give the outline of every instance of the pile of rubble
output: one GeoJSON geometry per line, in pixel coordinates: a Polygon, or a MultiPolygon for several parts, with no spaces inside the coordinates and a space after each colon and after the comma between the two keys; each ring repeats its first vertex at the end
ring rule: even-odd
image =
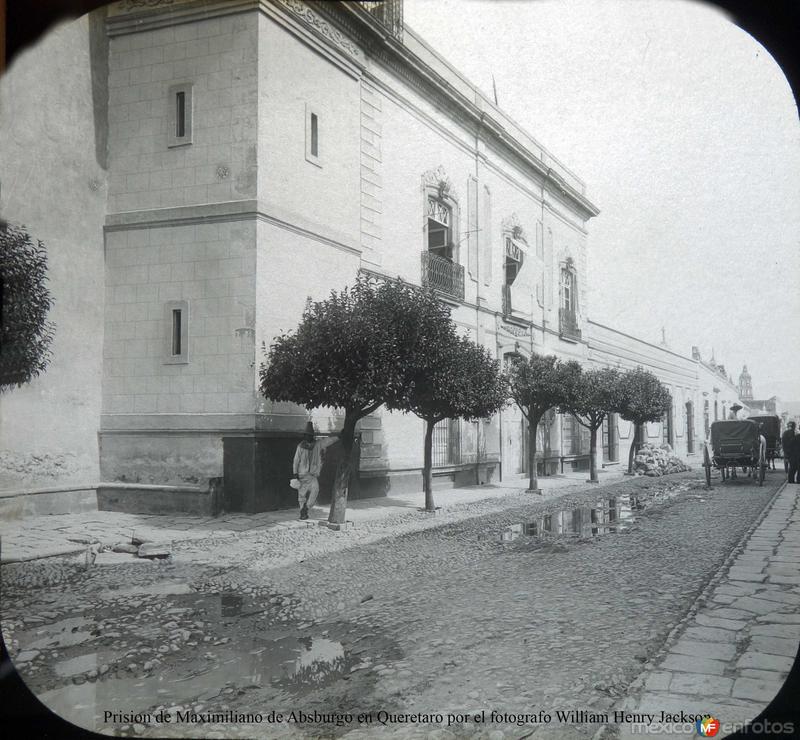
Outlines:
{"type": "Polygon", "coordinates": [[[109,552],[131,554],[139,558],[156,559],[167,559],[171,557],[171,545],[156,543],[133,536],[129,542],[119,542],[113,545],[103,544],[95,537],[81,535],[66,538],[71,542],[86,545],[85,566],[94,565],[99,554],[109,552]]]}
{"type": "Polygon", "coordinates": [[[691,470],[689,466],[673,454],[672,448],[667,444],[659,447],[646,443],[639,450],[633,459],[633,472],[638,475],[643,475],[654,477],[691,470]]]}

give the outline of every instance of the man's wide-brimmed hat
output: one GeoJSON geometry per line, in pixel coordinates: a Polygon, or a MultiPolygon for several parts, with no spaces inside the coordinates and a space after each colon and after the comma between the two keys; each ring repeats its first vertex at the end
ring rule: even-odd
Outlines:
{"type": "Polygon", "coordinates": [[[304,433],[305,434],[314,436],[316,434],[315,431],[313,423],[314,422],[308,421],[305,426],[304,433]]]}

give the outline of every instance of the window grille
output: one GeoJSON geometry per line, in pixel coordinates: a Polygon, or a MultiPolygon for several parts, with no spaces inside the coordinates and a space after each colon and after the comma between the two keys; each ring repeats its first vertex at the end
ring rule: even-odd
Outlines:
{"type": "Polygon", "coordinates": [[[441,467],[460,464],[460,428],[457,419],[445,419],[435,425],[433,432],[432,447],[432,466],[441,467]]]}
{"type": "Polygon", "coordinates": [[[619,460],[619,441],[616,426],[616,414],[610,413],[603,422],[602,429],[604,457],[609,462],[615,462],[619,460]]]}

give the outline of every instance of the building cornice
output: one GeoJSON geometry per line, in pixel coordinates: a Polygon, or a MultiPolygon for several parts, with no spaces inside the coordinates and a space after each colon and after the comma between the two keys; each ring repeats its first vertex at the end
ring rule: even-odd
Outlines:
{"type": "Polygon", "coordinates": [[[114,6],[106,19],[107,34],[112,37],[133,33],[153,30],[170,26],[255,10],[259,5],[259,0],[196,0],[192,2],[171,2],[171,0],[122,0],[114,6]]]}
{"type": "Polygon", "coordinates": [[[256,200],[239,200],[233,201],[112,213],[106,216],[105,232],[169,226],[178,226],[235,221],[258,221],[270,224],[359,257],[362,251],[358,240],[333,230],[328,226],[307,222],[299,215],[281,208],[277,204],[256,200]]]}
{"type": "MultiPolygon", "coordinates": [[[[695,363],[691,358],[680,354],[662,346],[658,345],[652,343],[595,321],[587,318],[587,324],[594,325],[618,335],[625,337],[648,347],[674,356],[689,363],[695,363]]],[[[590,333],[589,339],[590,345],[593,338],[590,333]]],[[[599,338],[595,341],[600,341],[599,338]]]]}

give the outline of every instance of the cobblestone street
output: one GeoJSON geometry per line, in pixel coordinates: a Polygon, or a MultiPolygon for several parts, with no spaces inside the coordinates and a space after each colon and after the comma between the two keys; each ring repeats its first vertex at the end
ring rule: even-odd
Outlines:
{"type": "Polygon", "coordinates": [[[338,534],[319,527],[282,527],[174,543],[170,561],[123,560],[123,555],[100,553],[97,565],[87,569],[82,558],[4,564],[3,635],[18,669],[42,701],[78,723],[116,734],[227,737],[341,736],[462,737],[591,737],[604,725],[603,712],[659,704],[671,709],[684,702],[678,687],[702,697],[698,667],[734,658],[756,673],[738,684],[712,669],[725,690],[757,714],[788,670],[800,589],[787,572],[798,567],[796,550],[781,564],[760,553],[782,538],[797,540],[793,490],[789,486],[730,571],[738,585],[718,584],[726,560],[753,526],[784,480],[777,471],[768,475],[763,488],[743,477],[705,490],[700,470],[666,477],[617,480],[598,487],[574,486],[543,500],[517,493],[490,502],[477,500],[432,517],[415,512],[364,523],[338,534]],[[262,721],[154,724],[133,714],[166,710],[174,719],[182,712],[262,713],[262,721]],[[748,641],[729,649],[709,634],[757,616],[748,641]],[[768,621],[752,605],[753,595],[787,614],[768,621]],[[712,583],[713,615],[698,612],[696,599],[712,583]],[[311,721],[264,720],[272,712],[304,711],[311,721]],[[675,647],[676,629],[686,617],[695,621],[675,647]],[[483,725],[455,717],[487,712],[483,725]],[[409,713],[444,714],[403,723],[409,713]],[[572,710],[586,714],[561,721],[556,713],[572,710]],[[330,713],[352,713],[352,719],[337,723],[330,713]],[[371,713],[373,722],[359,726],[358,713],[371,713]],[[384,724],[378,720],[381,710],[391,715],[384,724]]]}

